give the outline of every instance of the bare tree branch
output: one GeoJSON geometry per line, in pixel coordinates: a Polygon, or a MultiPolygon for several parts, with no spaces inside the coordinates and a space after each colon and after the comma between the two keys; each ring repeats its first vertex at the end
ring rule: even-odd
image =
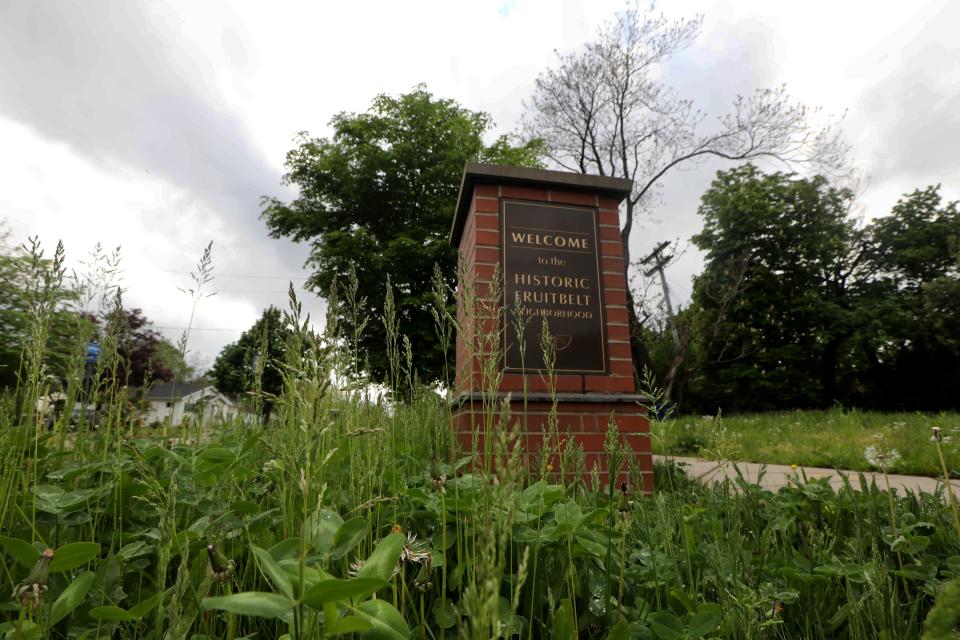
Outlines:
{"type": "Polygon", "coordinates": [[[596,40],[574,53],[559,55],[557,66],[542,73],[536,82],[534,93],[526,103],[521,127],[526,136],[544,140],[550,160],[560,167],[580,172],[633,179],[635,188],[624,204],[621,240],[626,265],[630,264],[629,239],[637,216],[650,211],[663,177],[675,167],[703,162],[711,158],[744,161],[768,158],[792,170],[805,165],[831,177],[849,176],[848,149],[839,136],[837,121],[826,120],[820,110],[793,102],[783,86],[735,98],[729,112],[707,122],[706,114],[696,109],[691,101],[683,99],[661,79],[661,65],[676,53],[690,46],[701,30],[702,16],[672,21],[634,4],[599,29],[596,40]]]}

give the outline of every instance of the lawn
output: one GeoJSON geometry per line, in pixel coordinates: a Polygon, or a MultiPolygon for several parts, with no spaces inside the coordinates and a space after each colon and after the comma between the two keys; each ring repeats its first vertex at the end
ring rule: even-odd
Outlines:
{"type": "Polygon", "coordinates": [[[747,484],[700,487],[670,466],[657,466],[657,494],[647,497],[581,483],[574,450],[562,481],[523,469],[509,433],[498,431],[496,477],[456,448],[448,430],[449,410],[434,394],[424,394],[394,408],[345,398],[327,387],[323,370],[305,368],[290,377],[271,424],[221,423],[145,431],[117,416],[94,433],[14,425],[12,412],[0,410],[0,581],[0,634],[5,638],[319,638],[332,637],[413,638],[917,638],[941,588],[960,575],[960,527],[941,495],[889,496],[874,489],[836,491],[815,481],[772,492],[747,484]]]}
{"type": "Polygon", "coordinates": [[[932,426],[942,428],[943,440],[941,446],[948,469],[953,477],[960,477],[960,414],[885,413],[838,409],[822,411],[801,411],[723,416],[681,416],[653,424],[653,446],[656,453],[672,455],[714,457],[718,452],[726,458],[745,461],[856,470],[881,470],[885,464],[887,472],[942,477],[940,461],[932,437],[932,426]]]}

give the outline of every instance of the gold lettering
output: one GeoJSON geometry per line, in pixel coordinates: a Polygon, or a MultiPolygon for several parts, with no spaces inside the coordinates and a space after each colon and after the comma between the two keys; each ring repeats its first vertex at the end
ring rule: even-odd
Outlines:
{"type": "Polygon", "coordinates": [[[560,235],[545,235],[512,231],[511,236],[512,241],[516,244],[584,250],[588,250],[590,247],[589,239],[560,235]]]}

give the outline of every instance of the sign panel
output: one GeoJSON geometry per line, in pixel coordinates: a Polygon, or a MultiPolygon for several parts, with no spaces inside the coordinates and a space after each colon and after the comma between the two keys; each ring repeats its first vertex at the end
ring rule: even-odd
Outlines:
{"type": "Polygon", "coordinates": [[[599,248],[598,214],[596,208],[502,199],[500,220],[501,242],[501,268],[504,296],[504,369],[508,371],[529,372],[545,369],[541,338],[545,319],[553,337],[554,369],[557,373],[582,374],[604,374],[608,373],[599,248]]]}

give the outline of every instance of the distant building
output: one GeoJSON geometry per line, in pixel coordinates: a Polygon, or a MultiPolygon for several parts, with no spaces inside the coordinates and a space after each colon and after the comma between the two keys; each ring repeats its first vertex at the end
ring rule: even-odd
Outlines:
{"type": "Polygon", "coordinates": [[[198,421],[202,418],[204,422],[215,419],[229,419],[238,416],[238,410],[234,402],[222,394],[212,385],[192,383],[163,383],[152,386],[143,398],[146,407],[143,416],[144,422],[149,425],[157,422],[161,423],[169,419],[172,425],[179,426],[186,416],[188,420],[198,421]]]}

